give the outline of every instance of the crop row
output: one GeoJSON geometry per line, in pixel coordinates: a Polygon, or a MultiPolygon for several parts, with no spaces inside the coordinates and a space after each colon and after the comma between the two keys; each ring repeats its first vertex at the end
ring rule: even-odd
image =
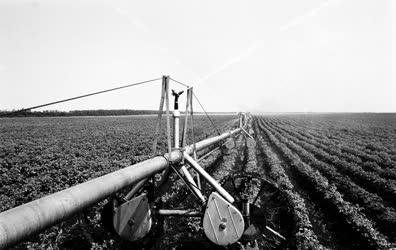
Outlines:
{"type": "Polygon", "coordinates": [[[378,223],[378,227],[391,236],[395,237],[394,229],[396,226],[396,212],[391,208],[384,206],[382,199],[376,195],[368,192],[351,181],[348,177],[341,174],[331,165],[318,160],[310,153],[305,150],[299,145],[299,141],[292,136],[280,131],[273,127],[271,128],[277,131],[288,140],[286,145],[293,151],[297,153],[303,161],[318,170],[330,181],[332,181],[348,200],[364,207],[363,212],[369,217],[373,218],[378,223]]]}
{"type": "MultiPolygon", "coordinates": [[[[255,140],[249,137],[246,137],[246,145],[247,151],[245,169],[246,172],[258,172],[263,175],[263,170],[258,168],[256,153],[256,149],[257,145],[255,140]]],[[[251,124],[252,124],[250,120],[249,119],[248,127],[246,130],[250,135],[254,134],[253,128],[252,128],[251,124]]]]}
{"type": "MultiPolygon", "coordinates": [[[[325,144],[332,144],[333,147],[328,148],[329,152],[331,152],[334,154],[339,154],[339,155],[343,154],[340,147],[323,138],[318,139],[320,138],[314,136],[310,134],[304,130],[299,129],[296,127],[292,125],[285,125],[279,126],[278,122],[276,121],[272,121],[266,120],[270,123],[280,128],[287,129],[288,127],[291,131],[295,132],[299,139],[305,138],[306,140],[310,140],[311,143],[318,147],[322,148],[326,147],[327,150],[327,145],[325,144]]],[[[362,163],[362,160],[358,157],[354,155],[348,154],[344,154],[343,157],[350,161],[360,164],[362,163]]]]}
{"type": "Polygon", "coordinates": [[[304,200],[295,190],[280,162],[277,156],[273,153],[268,145],[263,138],[260,131],[256,129],[256,136],[257,144],[261,152],[265,155],[265,159],[266,163],[269,167],[269,176],[278,186],[284,193],[290,205],[293,209],[293,213],[296,229],[295,235],[296,241],[296,245],[298,249],[323,249],[324,247],[320,244],[316,235],[314,232],[304,200]]]}
{"type": "MultiPolygon", "coordinates": [[[[298,139],[306,142],[320,149],[324,150],[330,154],[346,160],[351,163],[361,165],[364,170],[370,171],[372,175],[377,175],[380,177],[390,179],[396,179],[396,172],[394,169],[386,168],[381,168],[376,162],[370,161],[363,162],[356,156],[347,152],[343,152],[340,147],[340,146],[333,143],[328,140],[324,139],[318,139],[314,138],[306,133],[301,131],[297,129],[284,126],[278,126],[289,133],[292,133],[294,137],[298,138],[298,139]]],[[[277,126],[277,125],[276,122],[269,122],[273,125],[277,126]]]]}
{"type": "MultiPolygon", "coordinates": [[[[368,134],[362,131],[362,136],[357,136],[353,134],[348,133],[348,129],[340,127],[341,128],[334,128],[331,133],[329,130],[329,124],[317,125],[319,124],[315,123],[315,127],[312,127],[312,124],[307,125],[302,125],[301,122],[293,121],[291,119],[287,119],[284,124],[292,126],[298,126],[298,130],[303,130],[308,132],[312,135],[320,139],[327,139],[331,140],[344,147],[345,151],[353,154],[360,155],[364,160],[369,161],[375,161],[380,164],[386,167],[390,165],[392,160],[395,165],[396,157],[396,152],[394,148],[395,147],[388,143],[387,142],[388,148],[381,144],[385,143],[383,138],[381,141],[377,142],[378,138],[374,135],[368,134]]],[[[389,142],[389,139],[385,140],[389,142]]]]}
{"type": "Polygon", "coordinates": [[[214,168],[210,171],[213,178],[217,180],[221,180],[230,174],[239,170],[234,166],[239,165],[238,162],[241,161],[244,156],[244,151],[242,150],[244,145],[244,138],[242,134],[238,134],[235,139],[229,139],[225,145],[224,143],[225,150],[223,150],[222,160],[221,161],[218,168],[214,168]]]}
{"type": "Polygon", "coordinates": [[[378,177],[366,172],[359,166],[355,164],[346,161],[336,156],[332,155],[325,151],[309,144],[306,143],[301,145],[304,149],[311,153],[320,160],[333,165],[337,167],[338,171],[349,176],[353,181],[366,188],[370,191],[375,192],[383,198],[391,203],[395,203],[396,199],[396,188],[395,184],[391,181],[378,177]]]}
{"type": "Polygon", "coordinates": [[[389,243],[383,235],[373,228],[373,223],[360,213],[359,208],[344,200],[334,185],[330,185],[327,179],[323,177],[320,173],[315,171],[308,165],[302,162],[298,156],[292,153],[292,152],[285,144],[288,140],[280,136],[281,140],[277,139],[274,135],[269,129],[264,126],[261,120],[259,125],[262,131],[266,133],[271,142],[279,151],[283,153],[284,158],[288,161],[292,169],[298,173],[306,182],[310,184],[316,193],[318,193],[323,200],[330,205],[329,208],[333,207],[343,221],[350,225],[353,229],[369,247],[378,249],[379,248],[385,248],[389,247],[389,243]]]}
{"type": "Polygon", "coordinates": [[[331,152],[335,152],[344,158],[350,161],[360,165],[366,170],[376,173],[385,178],[396,179],[396,172],[394,168],[396,165],[388,155],[384,152],[375,152],[375,154],[366,154],[363,150],[359,150],[355,148],[343,146],[346,141],[335,143],[325,137],[316,136],[306,131],[297,130],[296,132],[305,137],[319,142],[331,152]]]}
{"type": "Polygon", "coordinates": [[[395,162],[392,162],[392,158],[385,152],[387,150],[382,147],[383,150],[379,152],[373,152],[364,148],[357,148],[355,143],[353,146],[348,146],[346,142],[349,141],[353,141],[351,137],[341,139],[333,134],[332,135],[324,136],[323,134],[325,130],[321,130],[321,135],[317,132],[312,131],[312,129],[304,128],[305,129],[298,128],[294,125],[290,124],[285,126],[286,127],[290,126],[296,128],[296,130],[300,132],[304,131],[304,135],[308,137],[313,137],[321,141],[324,141],[330,144],[335,148],[347,154],[346,156],[348,159],[348,155],[355,157],[355,159],[351,159],[356,161],[356,156],[359,157],[362,161],[370,163],[375,163],[383,167],[388,168],[393,166],[395,162]],[[329,136],[331,139],[330,141],[329,136]]]}

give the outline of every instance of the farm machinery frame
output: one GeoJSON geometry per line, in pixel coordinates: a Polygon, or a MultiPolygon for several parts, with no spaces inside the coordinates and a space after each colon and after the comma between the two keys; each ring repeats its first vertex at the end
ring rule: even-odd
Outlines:
{"type": "MultiPolygon", "coordinates": [[[[161,129],[161,119],[164,105],[166,103],[168,152],[164,154],[127,167],[33,201],[0,213],[0,248],[8,247],[16,244],[26,238],[62,221],[87,208],[128,188],[130,190],[120,200],[110,198],[109,206],[111,206],[110,212],[106,216],[110,217],[114,231],[125,240],[136,241],[145,237],[153,229],[152,216],[189,216],[202,218],[202,227],[207,238],[216,245],[227,246],[239,241],[246,234],[253,235],[258,232],[250,217],[250,204],[249,199],[239,199],[238,205],[236,199],[201,166],[197,157],[197,152],[210,147],[230,137],[240,133],[250,136],[245,129],[247,118],[246,114],[239,113],[239,127],[228,132],[197,142],[193,141],[192,145],[186,145],[189,114],[193,131],[193,88],[187,87],[186,110],[182,136],[180,140],[180,112],[178,108],[178,100],[183,91],[177,92],[173,91],[174,100],[173,121],[173,144],[171,140],[171,133],[169,103],[169,76],[163,76],[161,98],[156,129],[156,137],[161,129]],[[152,205],[153,199],[160,197],[166,190],[166,183],[172,171],[177,175],[200,202],[201,207],[197,209],[155,209],[152,205]],[[154,175],[163,172],[159,183],[151,193],[143,191],[146,185],[154,175]],[[213,188],[213,192],[207,197],[202,193],[201,186],[202,178],[213,188]]],[[[281,240],[285,240],[283,236],[267,226],[266,229],[281,240]]],[[[154,154],[157,148],[157,138],[152,145],[154,154]]]]}

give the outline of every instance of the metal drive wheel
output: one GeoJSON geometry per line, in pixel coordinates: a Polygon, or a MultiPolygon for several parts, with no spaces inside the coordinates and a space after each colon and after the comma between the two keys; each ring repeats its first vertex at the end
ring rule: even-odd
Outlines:
{"type": "MultiPolygon", "coordinates": [[[[107,230],[117,236],[119,244],[122,248],[136,248],[140,249],[144,248],[151,249],[155,243],[155,239],[159,238],[163,234],[162,227],[163,222],[160,217],[151,215],[151,203],[153,199],[153,194],[154,180],[149,180],[143,184],[132,196],[128,196],[130,188],[124,190],[111,197],[108,202],[104,205],[101,215],[103,224],[107,230]],[[139,222],[142,223],[142,218],[145,217],[150,221],[150,229],[145,233],[137,238],[132,238],[131,235],[121,235],[119,230],[115,229],[115,224],[123,224],[122,219],[116,218],[122,216],[115,214],[117,210],[124,206],[125,206],[124,210],[133,210],[137,211],[139,210],[142,212],[137,212],[136,216],[129,218],[126,227],[131,226],[139,222]],[[146,205],[146,209],[142,209],[142,204],[146,205]],[[122,221],[115,222],[118,219],[122,221]],[[127,205],[127,203],[131,204],[133,205],[127,205]],[[141,201],[145,202],[138,202],[141,201]]],[[[125,233],[132,233],[136,235],[136,232],[127,232],[125,233]]],[[[142,231],[142,226],[137,230],[142,231]]],[[[128,215],[128,212],[124,213],[128,215]]]]}
{"type": "Polygon", "coordinates": [[[221,181],[221,185],[236,199],[235,203],[244,216],[245,224],[245,231],[240,241],[239,247],[250,249],[281,249],[285,247],[287,243],[286,239],[291,233],[291,224],[292,218],[288,204],[281,191],[275,184],[256,173],[243,172],[232,174],[221,181]]]}

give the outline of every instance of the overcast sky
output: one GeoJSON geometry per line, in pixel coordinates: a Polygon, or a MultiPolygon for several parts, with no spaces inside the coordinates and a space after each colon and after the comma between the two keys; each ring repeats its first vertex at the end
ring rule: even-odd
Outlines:
{"type": "MultiPolygon", "coordinates": [[[[0,109],[17,109],[126,84],[159,77],[165,74],[194,86],[198,96],[209,111],[316,112],[396,112],[396,100],[395,66],[392,61],[396,54],[391,45],[396,37],[396,2],[391,0],[324,0],[225,1],[70,1],[40,0],[34,1],[0,0],[0,109]]],[[[54,106],[49,108],[63,110],[104,108],[157,109],[161,87],[160,82],[54,106]]],[[[181,89],[175,84],[173,88],[181,89]]]]}

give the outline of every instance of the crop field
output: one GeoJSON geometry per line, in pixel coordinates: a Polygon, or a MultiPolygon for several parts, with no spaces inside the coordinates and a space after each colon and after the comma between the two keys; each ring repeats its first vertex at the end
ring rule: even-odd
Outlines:
{"type": "Polygon", "coordinates": [[[302,248],[307,245],[312,245],[316,248],[324,247],[338,249],[362,249],[371,248],[376,249],[389,248],[391,243],[396,243],[396,184],[395,180],[396,168],[396,116],[388,114],[335,114],[327,115],[257,116],[253,118],[253,126],[258,147],[258,155],[263,161],[262,165],[267,175],[277,182],[287,193],[294,210],[296,244],[302,248]]]}
{"type": "MultiPolygon", "coordinates": [[[[396,114],[314,114],[309,115],[257,115],[249,117],[247,130],[253,137],[248,137],[240,134],[226,140],[224,144],[200,163],[220,183],[225,184],[230,174],[243,173],[254,173],[273,183],[279,191],[274,198],[269,193],[260,195],[258,199],[259,206],[268,210],[265,215],[268,224],[287,238],[284,248],[297,249],[390,249],[396,242],[396,114]]],[[[0,184],[0,211],[2,211],[84,181],[116,170],[147,158],[150,154],[155,121],[153,117],[140,116],[134,117],[25,118],[0,120],[0,172],[2,180],[0,184]]],[[[17,247],[22,248],[73,249],[124,249],[138,246],[120,240],[102,227],[100,211],[106,200],[96,206],[31,238],[17,247]]],[[[160,221],[162,231],[152,235],[150,248],[165,249],[191,246],[214,247],[205,241],[199,218],[179,218],[160,221]]],[[[200,205],[176,176],[171,176],[169,190],[159,201],[164,208],[175,208],[200,205]]],[[[200,139],[216,134],[205,117],[197,117],[195,133],[200,139]]],[[[235,116],[213,116],[214,122],[223,131],[236,126],[235,116]]],[[[273,248],[269,240],[264,239],[258,243],[258,248],[273,248]]],[[[161,148],[165,148],[166,140],[164,134],[159,141],[161,148]]],[[[212,190],[204,184],[202,188],[206,195],[212,190]]]]}
{"type": "MultiPolygon", "coordinates": [[[[151,155],[151,149],[154,136],[156,116],[116,116],[112,117],[96,117],[12,118],[0,119],[0,212],[49,194],[114,171],[146,159],[151,155]]],[[[99,209],[103,203],[85,213],[56,226],[35,237],[31,238],[29,242],[20,244],[17,248],[50,248],[55,247],[75,249],[75,248],[86,249],[92,246],[101,249],[100,244],[112,244],[113,240],[102,227],[100,220],[99,209]],[[81,223],[81,220],[89,219],[90,223],[81,223]]],[[[196,115],[194,120],[196,140],[205,138],[216,133],[206,117],[196,115]]],[[[231,123],[235,123],[236,116],[217,115],[212,118],[217,127],[229,127],[231,123]]],[[[158,149],[166,149],[165,121],[163,117],[162,134],[158,141],[158,149]]]]}

